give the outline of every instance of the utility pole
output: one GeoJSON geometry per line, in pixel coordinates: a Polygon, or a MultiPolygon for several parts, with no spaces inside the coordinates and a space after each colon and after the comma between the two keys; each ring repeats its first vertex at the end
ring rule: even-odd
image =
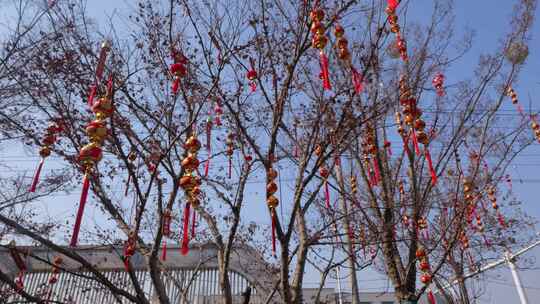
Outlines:
{"type": "MultiPolygon", "coordinates": [[[[523,248],[514,254],[509,251],[505,252],[504,257],[501,259],[492,263],[486,265],[473,272],[464,275],[462,278],[463,281],[467,279],[478,275],[486,271],[496,267],[505,263],[508,265],[511,271],[520,300],[520,304],[529,304],[524,290],[515,264],[516,258],[534,248],[540,244],[540,240],[539,240],[523,248]]],[[[458,279],[454,279],[453,281],[443,286],[441,289],[445,289],[449,288],[458,282],[458,279]]]]}

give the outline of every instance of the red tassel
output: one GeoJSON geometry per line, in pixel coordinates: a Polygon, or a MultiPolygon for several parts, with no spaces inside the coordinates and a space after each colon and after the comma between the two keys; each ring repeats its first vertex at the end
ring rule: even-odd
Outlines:
{"type": "Polygon", "coordinates": [[[252,81],[249,83],[252,94],[254,92],[256,92],[257,85],[255,81],[252,81]]]}
{"type": "Polygon", "coordinates": [[[376,158],[373,158],[374,176],[374,185],[378,185],[381,178],[380,171],[376,158]]]}
{"type": "Polygon", "coordinates": [[[420,151],[419,147],[418,142],[415,131],[413,130],[411,130],[413,143],[415,151],[417,155],[420,155],[420,151]]]}
{"type": "Polygon", "coordinates": [[[363,78],[361,74],[353,67],[351,69],[352,75],[352,79],[355,91],[356,94],[360,94],[362,92],[363,88],[363,78]]]}
{"type": "Polygon", "coordinates": [[[275,258],[276,254],[276,214],[274,209],[272,209],[271,212],[271,225],[272,245],[272,254],[275,258]]]}
{"type": "Polygon", "coordinates": [[[40,161],[35,173],[33,180],[33,181],[29,190],[29,192],[35,192],[37,185],[39,181],[41,171],[44,163],[44,160],[43,157],[40,161]]]}
{"type": "Polygon", "coordinates": [[[293,156],[294,158],[298,158],[299,154],[298,150],[299,150],[297,145],[295,144],[293,151],[293,156]]]}
{"type": "Polygon", "coordinates": [[[320,53],[321,77],[322,75],[323,85],[323,89],[326,90],[331,90],[331,86],[329,76],[329,72],[328,67],[329,63],[328,62],[328,58],[322,50],[320,53]]]}
{"type": "Polygon", "coordinates": [[[407,136],[403,137],[404,146],[404,150],[405,150],[407,155],[410,156],[410,152],[411,154],[409,147],[409,137],[411,136],[407,136]]]}
{"type": "Polygon", "coordinates": [[[330,196],[328,184],[327,180],[325,179],[324,183],[325,191],[325,200],[326,208],[330,209],[330,196]]]}
{"type": "Polygon", "coordinates": [[[95,84],[91,86],[89,95],[88,100],[88,104],[90,107],[93,106],[94,98],[96,93],[97,87],[97,85],[95,84]]]}
{"type": "Polygon", "coordinates": [[[79,233],[85,206],[87,199],[90,184],[89,179],[87,174],[85,174],[83,180],[83,186],[80,199],[78,212],[77,213],[75,223],[73,230],[73,234],[71,239],[70,244],[71,247],[75,247],[77,246],[78,238],[79,233]]]}
{"type": "Polygon", "coordinates": [[[499,224],[503,227],[501,228],[507,228],[504,218],[500,212],[498,212],[497,216],[499,224]]]}
{"type": "Polygon", "coordinates": [[[208,122],[207,120],[206,131],[206,145],[208,156],[208,158],[205,165],[204,174],[205,177],[208,177],[210,163],[211,153],[211,138],[212,124],[212,120],[209,118],[208,122]]]}
{"type": "Polygon", "coordinates": [[[96,78],[98,82],[102,77],[104,69],[105,63],[108,53],[108,49],[103,47],[102,46],[100,53],[97,66],[96,69],[96,78]]]}
{"type": "Polygon", "coordinates": [[[195,239],[195,235],[196,221],[196,214],[195,209],[192,214],[192,218],[191,233],[191,239],[195,239]]]}
{"type": "Polygon", "coordinates": [[[165,240],[163,241],[162,252],[162,260],[165,261],[166,261],[167,255],[167,244],[165,240]]]}
{"type": "Polygon", "coordinates": [[[435,186],[437,182],[437,176],[435,171],[430,153],[427,147],[425,147],[425,156],[428,163],[429,168],[431,176],[432,181],[432,185],[435,186]]]}
{"type": "Polygon", "coordinates": [[[180,77],[175,77],[175,78],[172,85],[172,92],[175,96],[177,94],[180,84],[180,77]]]}
{"type": "Polygon", "coordinates": [[[228,178],[231,178],[232,176],[232,156],[229,156],[228,161],[228,178]]]}
{"type": "Polygon", "coordinates": [[[191,205],[188,201],[185,206],[183,220],[184,218],[183,225],[183,237],[182,241],[181,254],[183,255],[187,255],[189,248],[188,244],[189,242],[189,221],[190,209],[191,205]]]}
{"type": "Polygon", "coordinates": [[[430,304],[436,304],[436,300],[431,290],[429,290],[428,293],[428,297],[430,304]]]}
{"type": "Polygon", "coordinates": [[[107,93],[111,95],[112,95],[112,92],[114,80],[114,78],[112,72],[109,76],[109,77],[107,85],[107,93]]]}

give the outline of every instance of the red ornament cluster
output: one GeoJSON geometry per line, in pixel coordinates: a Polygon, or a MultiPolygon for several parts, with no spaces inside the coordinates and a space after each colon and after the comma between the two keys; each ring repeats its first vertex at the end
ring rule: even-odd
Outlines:
{"type": "Polygon", "coordinates": [[[60,120],[54,120],[50,122],[42,139],[42,146],[39,151],[41,158],[40,162],[37,168],[31,185],[28,192],[35,192],[36,189],[39,182],[40,174],[46,158],[50,156],[53,147],[57,140],[57,135],[61,133],[64,129],[62,124],[60,120]]]}
{"type": "MultiPolygon", "coordinates": [[[[183,234],[181,253],[185,256],[189,250],[189,242],[190,238],[189,233],[189,224],[191,209],[191,207],[196,207],[200,205],[199,197],[201,193],[201,179],[196,175],[197,169],[200,163],[197,157],[198,152],[202,145],[195,135],[191,135],[185,142],[185,147],[187,154],[184,158],[181,163],[184,173],[180,180],[179,185],[184,191],[187,199],[184,207],[183,226],[182,234],[183,234]]],[[[195,222],[193,220],[192,225],[193,225],[192,232],[193,235],[195,222]]]]}
{"type": "Polygon", "coordinates": [[[391,30],[396,36],[396,40],[395,42],[398,50],[403,61],[408,61],[407,44],[404,38],[402,37],[399,24],[398,23],[398,17],[396,13],[396,10],[399,3],[397,0],[388,0],[388,4],[386,10],[385,10],[388,16],[388,21],[390,25],[391,30]]]}
{"type": "Polygon", "coordinates": [[[176,95],[180,87],[181,78],[185,77],[187,74],[187,68],[186,66],[188,62],[186,57],[178,51],[172,50],[172,55],[174,63],[170,65],[170,72],[173,77],[173,83],[171,89],[173,94],[176,95]]]}
{"type": "Polygon", "coordinates": [[[320,62],[321,70],[320,76],[323,81],[323,90],[331,90],[331,86],[329,74],[329,63],[328,58],[324,52],[324,49],[328,43],[328,39],[325,33],[326,30],[324,24],[322,23],[325,17],[325,13],[321,8],[315,7],[310,13],[311,27],[312,39],[311,41],[312,47],[318,49],[319,51],[320,62]]]}
{"type": "Polygon", "coordinates": [[[435,77],[433,78],[432,83],[436,91],[436,94],[440,97],[444,96],[445,95],[444,84],[445,77],[444,76],[442,73],[437,73],[435,77]]]}

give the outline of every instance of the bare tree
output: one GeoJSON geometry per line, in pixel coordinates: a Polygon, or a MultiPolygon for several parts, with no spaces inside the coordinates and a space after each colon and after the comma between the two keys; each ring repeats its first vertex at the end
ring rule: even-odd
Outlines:
{"type": "MultiPolygon", "coordinates": [[[[84,186],[69,245],[88,242],[125,247],[124,258],[133,292],[115,286],[101,271],[60,241],[0,210],[0,223],[40,245],[73,259],[101,286],[113,293],[119,302],[151,303],[129,261],[136,251],[144,256],[159,303],[171,303],[164,281],[167,238],[180,241],[184,252],[190,249],[189,241],[212,242],[217,248],[222,303],[234,303],[229,276],[231,254],[235,245],[243,243],[256,247],[276,269],[275,291],[266,302],[302,303],[305,274],[310,261],[324,261],[328,264],[320,269],[323,282],[337,265],[348,270],[353,303],[359,303],[356,273],[374,262],[391,279],[398,301],[416,301],[435,281],[464,272],[464,259],[482,260],[485,248],[498,252],[519,225],[514,216],[503,217],[501,193],[509,163],[532,142],[529,123],[535,116],[526,115],[501,130],[497,111],[518,94],[510,88],[517,78],[521,62],[510,60],[509,50],[524,49],[536,1],[518,1],[510,32],[497,52],[481,57],[473,80],[445,79],[443,73],[466,53],[472,40],[453,37],[452,1],[434,0],[432,19],[426,24],[403,24],[412,3],[398,0],[381,3],[358,1],[142,1],[133,6],[126,17],[112,17],[105,35],[86,13],[84,1],[52,2],[46,9],[34,8],[45,16],[22,36],[2,65],[7,73],[0,83],[9,87],[1,113],[2,129],[9,130],[10,140],[22,140],[53,153],[65,161],[65,174],[49,183],[57,187],[74,185],[69,176],[77,176],[84,186]],[[83,218],[87,190],[112,229],[103,232],[83,218]],[[41,140],[49,120],[60,125],[53,145],[41,140]],[[268,225],[253,225],[250,221],[263,221],[268,225]],[[457,50],[453,49],[454,41],[463,42],[457,50]],[[121,205],[129,198],[133,206],[121,205]]],[[[36,192],[44,196],[47,184],[38,183],[36,192]]],[[[19,291],[27,300],[35,301],[36,296],[19,291]]],[[[2,275],[3,282],[14,283],[2,275]]]]}

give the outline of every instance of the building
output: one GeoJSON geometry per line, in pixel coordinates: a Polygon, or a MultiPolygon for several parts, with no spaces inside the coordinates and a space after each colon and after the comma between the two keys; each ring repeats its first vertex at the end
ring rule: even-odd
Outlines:
{"type": "MultiPolygon", "coordinates": [[[[92,279],[95,274],[83,268],[78,261],[63,255],[62,269],[55,284],[48,284],[52,269],[51,264],[57,254],[45,248],[35,247],[17,247],[18,251],[29,253],[24,257],[27,271],[24,277],[24,290],[30,294],[55,300],[75,304],[114,303],[118,302],[110,291],[92,279]]],[[[216,246],[212,244],[203,244],[192,248],[187,256],[180,255],[180,248],[169,248],[166,261],[162,262],[167,271],[163,274],[166,291],[172,303],[193,304],[207,304],[216,303],[221,293],[219,286],[219,277],[216,246]]],[[[274,291],[278,277],[278,270],[267,264],[257,252],[248,246],[236,246],[231,254],[229,276],[231,284],[231,291],[237,304],[244,304],[248,293],[251,304],[263,304],[269,298],[277,299],[274,291]]],[[[107,246],[84,246],[75,249],[75,253],[91,263],[115,286],[135,295],[135,291],[128,274],[125,270],[122,258],[122,248],[107,246]]],[[[350,294],[344,293],[339,294],[332,288],[323,288],[320,292],[319,303],[314,303],[318,289],[307,288],[303,290],[305,304],[351,304],[350,294]]],[[[150,276],[146,268],[145,257],[137,252],[130,260],[141,288],[149,299],[154,299],[154,303],[158,303],[150,276]]],[[[360,304],[396,304],[393,293],[360,293],[360,304]]],[[[14,278],[18,273],[18,268],[8,249],[0,248],[0,271],[14,278]]],[[[17,294],[12,294],[8,299],[7,303],[21,299],[17,294]]],[[[121,303],[132,303],[123,297],[121,303]]],[[[275,299],[269,303],[278,303],[275,299]]],[[[0,283],[0,292],[3,287],[0,283]]],[[[438,300],[438,304],[444,303],[438,300]]]]}

